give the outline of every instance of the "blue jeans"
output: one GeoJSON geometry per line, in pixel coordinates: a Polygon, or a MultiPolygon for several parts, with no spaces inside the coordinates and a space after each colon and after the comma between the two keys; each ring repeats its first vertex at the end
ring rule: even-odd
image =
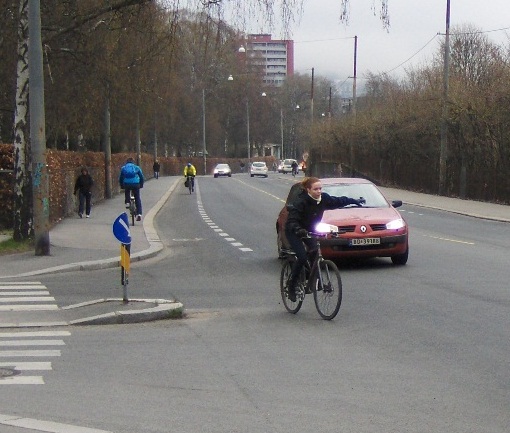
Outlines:
{"type": "Polygon", "coordinates": [[[90,215],[91,209],[91,191],[84,193],[80,191],[79,192],[79,214],[83,214],[84,208],[85,206],[86,215],[90,215]]]}
{"type": "Polygon", "coordinates": [[[130,200],[130,191],[133,191],[134,199],[135,197],[136,214],[138,215],[142,215],[142,206],[140,194],[140,186],[138,185],[126,185],[124,186],[125,192],[125,204],[129,204],[130,200]]]}

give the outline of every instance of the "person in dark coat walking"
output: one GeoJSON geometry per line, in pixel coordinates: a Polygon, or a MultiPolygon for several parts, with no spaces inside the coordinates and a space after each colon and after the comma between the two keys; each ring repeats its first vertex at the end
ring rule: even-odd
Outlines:
{"type": "Polygon", "coordinates": [[[160,164],[158,160],[156,159],[154,162],[153,166],[154,178],[157,179],[159,178],[160,164]]]}
{"type": "Polygon", "coordinates": [[[86,218],[90,218],[91,208],[91,191],[93,184],[93,180],[86,167],[81,169],[81,173],[76,180],[74,190],[75,196],[79,191],[79,207],[78,214],[81,219],[83,216],[84,206],[85,208],[86,218]]]}

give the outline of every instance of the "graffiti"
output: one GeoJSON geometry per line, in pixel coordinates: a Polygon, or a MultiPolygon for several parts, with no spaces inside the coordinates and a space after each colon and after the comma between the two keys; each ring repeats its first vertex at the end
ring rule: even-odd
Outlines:
{"type": "Polygon", "coordinates": [[[42,177],[43,173],[42,172],[45,165],[44,163],[36,163],[35,165],[34,163],[33,178],[33,186],[38,189],[41,185],[42,177]]]}

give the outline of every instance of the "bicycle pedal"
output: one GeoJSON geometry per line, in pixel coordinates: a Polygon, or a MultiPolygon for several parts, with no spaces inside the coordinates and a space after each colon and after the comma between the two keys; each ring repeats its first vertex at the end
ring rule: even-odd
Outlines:
{"type": "Polygon", "coordinates": [[[297,289],[296,287],[296,299],[299,301],[303,301],[305,297],[305,292],[302,287],[298,287],[297,289]]]}

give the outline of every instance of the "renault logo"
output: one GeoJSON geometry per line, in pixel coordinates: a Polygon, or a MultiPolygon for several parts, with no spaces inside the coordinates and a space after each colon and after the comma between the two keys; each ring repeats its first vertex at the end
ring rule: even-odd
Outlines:
{"type": "Polygon", "coordinates": [[[367,231],[367,227],[364,225],[363,224],[360,228],[361,232],[364,233],[367,231]]]}

